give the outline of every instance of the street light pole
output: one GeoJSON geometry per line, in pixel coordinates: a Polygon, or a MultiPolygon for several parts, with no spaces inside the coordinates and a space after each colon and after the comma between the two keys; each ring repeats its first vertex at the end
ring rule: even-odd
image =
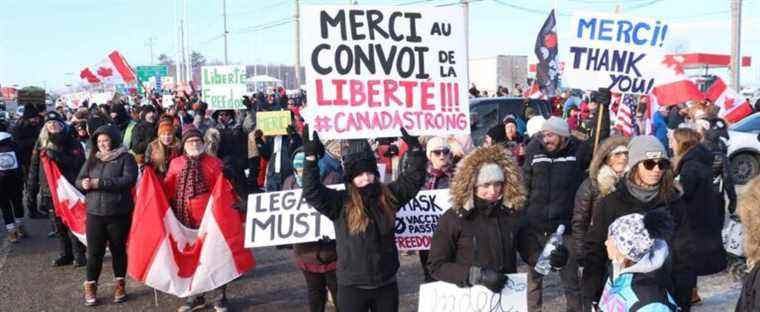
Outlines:
{"type": "Polygon", "coordinates": [[[227,21],[226,4],[226,0],[222,0],[223,6],[224,31],[224,55],[225,65],[228,65],[228,36],[229,32],[227,26],[227,21]]]}

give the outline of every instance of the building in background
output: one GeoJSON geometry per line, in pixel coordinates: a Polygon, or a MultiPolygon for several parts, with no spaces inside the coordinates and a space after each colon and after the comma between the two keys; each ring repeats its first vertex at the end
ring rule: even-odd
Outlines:
{"type": "Polygon", "coordinates": [[[507,87],[510,91],[514,88],[515,84],[519,84],[522,88],[526,88],[527,84],[528,64],[528,57],[523,55],[499,55],[491,57],[475,58],[469,60],[469,80],[472,85],[473,82],[481,92],[486,91],[490,94],[495,94],[498,86],[507,87]]]}

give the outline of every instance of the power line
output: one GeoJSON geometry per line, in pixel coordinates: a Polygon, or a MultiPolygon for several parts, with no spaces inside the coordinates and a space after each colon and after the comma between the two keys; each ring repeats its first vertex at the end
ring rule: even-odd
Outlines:
{"type": "MultiPolygon", "coordinates": [[[[492,0],[496,3],[505,6],[509,7],[526,12],[536,14],[544,15],[548,15],[551,11],[548,11],[537,9],[530,8],[519,5],[504,2],[500,0],[492,0]]],[[[559,16],[570,16],[570,14],[564,13],[560,13],[559,16]]]]}
{"type": "Polygon", "coordinates": [[[270,9],[282,6],[287,4],[291,1],[290,0],[286,0],[275,3],[266,6],[258,7],[255,9],[238,12],[230,14],[228,14],[228,17],[247,15],[251,13],[257,13],[270,9]]]}
{"type": "Polygon", "coordinates": [[[270,29],[275,27],[280,26],[294,22],[294,19],[290,19],[286,20],[272,24],[260,25],[262,26],[256,27],[251,27],[233,32],[233,33],[240,34],[255,32],[270,29]]]}

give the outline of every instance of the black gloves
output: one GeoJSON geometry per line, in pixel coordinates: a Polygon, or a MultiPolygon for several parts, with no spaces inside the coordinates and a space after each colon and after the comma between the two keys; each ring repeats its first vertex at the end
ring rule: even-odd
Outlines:
{"type": "Polygon", "coordinates": [[[550,264],[552,268],[559,268],[563,267],[567,263],[569,255],[568,248],[563,245],[558,245],[551,253],[549,258],[550,260],[550,264]]]}
{"type": "Polygon", "coordinates": [[[468,281],[471,286],[477,285],[481,285],[486,287],[490,290],[495,293],[501,293],[502,290],[508,279],[506,275],[489,269],[473,266],[470,267],[468,281]]]}
{"type": "Polygon", "coordinates": [[[303,148],[305,156],[314,156],[318,161],[324,155],[325,151],[324,147],[320,140],[316,131],[313,132],[313,138],[309,139],[309,128],[308,124],[304,126],[303,135],[302,133],[303,148]]]}
{"type": "Polygon", "coordinates": [[[418,137],[409,135],[409,133],[404,129],[406,128],[401,128],[402,140],[406,143],[409,148],[409,150],[419,149],[419,150],[423,149],[418,139],[418,137]]]}

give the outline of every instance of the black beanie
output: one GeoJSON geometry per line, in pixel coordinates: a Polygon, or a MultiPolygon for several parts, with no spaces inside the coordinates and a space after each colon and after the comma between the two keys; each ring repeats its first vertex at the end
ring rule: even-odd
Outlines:
{"type": "Polygon", "coordinates": [[[380,178],[379,172],[377,164],[377,160],[371,148],[366,140],[360,139],[358,140],[350,140],[343,150],[343,163],[345,176],[349,182],[355,177],[365,172],[370,172],[375,175],[376,179],[380,178]]]}

